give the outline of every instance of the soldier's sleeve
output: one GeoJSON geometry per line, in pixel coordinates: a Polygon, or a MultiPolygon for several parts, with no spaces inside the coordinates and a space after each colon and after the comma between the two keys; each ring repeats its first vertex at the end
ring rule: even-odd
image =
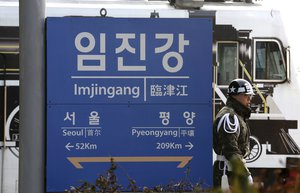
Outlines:
{"type": "Polygon", "coordinates": [[[242,152],[239,148],[238,140],[240,132],[239,123],[238,119],[237,119],[236,115],[227,113],[229,114],[225,115],[227,114],[223,115],[225,116],[221,124],[219,131],[223,140],[223,145],[222,150],[223,154],[227,160],[228,160],[234,165],[232,165],[234,170],[235,170],[235,166],[239,166],[238,167],[239,172],[243,175],[249,175],[250,173],[243,160],[242,152]]]}

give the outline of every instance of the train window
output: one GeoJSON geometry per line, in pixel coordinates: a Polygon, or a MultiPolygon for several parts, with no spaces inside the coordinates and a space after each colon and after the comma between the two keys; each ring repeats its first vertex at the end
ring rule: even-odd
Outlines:
{"type": "Polygon", "coordinates": [[[276,40],[257,39],[255,40],[254,41],[254,48],[255,52],[254,57],[254,81],[263,82],[283,82],[287,79],[286,72],[286,67],[285,62],[281,48],[280,43],[276,40]]]}
{"type": "Polygon", "coordinates": [[[217,69],[217,84],[220,85],[229,85],[230,81],[238,77],[238,43],[236,42],[218,42],[217,45],[217,54],[216,54],[218,66],[217,69]]]}

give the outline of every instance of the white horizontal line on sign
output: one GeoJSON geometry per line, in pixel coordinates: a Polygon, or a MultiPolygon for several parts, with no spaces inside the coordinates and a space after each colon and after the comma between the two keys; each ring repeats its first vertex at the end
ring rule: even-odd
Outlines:
{"type": "Polygon", "coordinates": [[[145,78],[158,79],[187,79],[191,77],[187,76],[71,76],[72,79],[141,79],[145,78]]]}

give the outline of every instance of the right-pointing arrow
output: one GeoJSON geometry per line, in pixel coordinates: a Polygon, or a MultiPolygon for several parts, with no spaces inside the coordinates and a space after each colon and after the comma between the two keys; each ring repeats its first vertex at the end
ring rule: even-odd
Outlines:
{"type": "Polygon", "coordinates": [[[188,150],[190,150],[195,146],[190,142],[189,141],[187,145],[184,146],[188,148],[188,150]]]}

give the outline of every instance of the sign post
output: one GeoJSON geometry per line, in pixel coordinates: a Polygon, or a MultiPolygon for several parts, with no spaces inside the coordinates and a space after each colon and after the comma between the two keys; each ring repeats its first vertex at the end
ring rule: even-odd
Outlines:
{"type": "Polygon", "coordinates": [[[73,18],[47,18],[47,172],[47,192],[53,192],[62,191],[72,186],[78,185],[80,180],[93,181],[99,174],[107,169],[112,157],[121,169],[118,176],[119,183],[125,188],[129,184],[128,175],[136,181],[137,185],[151,187],[161,184],[167,184],[174,180],[183,178],[185,169],[191,168],[190,177],[195,182],[202,180],[212,185],[212,66],[212,21],[208,19],[157,19],[73,18]]]}
{"type": "MultiPolygon", "coordinates": [[[[44,170],[45,164],[45,40],[45,10],[46,4],[45,0],[27,0],[25,1],[19,1],[19,20],[20,24],[19,28],[20,40],[20,118],[20,136],[19,171],[19,193],[40,193],[45,191],[45,174],[44,170]]],[[[7,179],[12,180],[5,176],[7,179]]]]}

